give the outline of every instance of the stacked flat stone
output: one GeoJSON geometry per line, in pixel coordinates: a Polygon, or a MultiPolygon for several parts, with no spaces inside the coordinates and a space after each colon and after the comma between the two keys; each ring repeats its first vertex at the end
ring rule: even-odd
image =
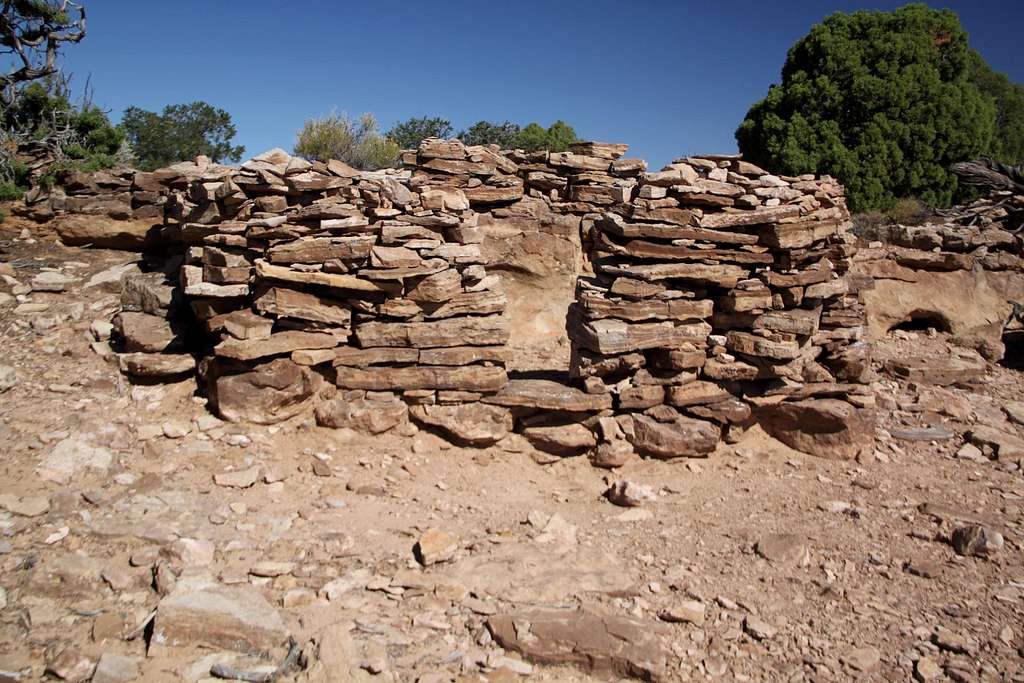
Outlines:
{"type": "MultiPolygon", "coordinates": [[[[619,465],[635,452],[662,457],[707,454],[723,436],[734,439],[763,410],[776,433],[785,431],[796,405],[804,418],[834,423],[825,438],[850,443],[847,433],[870,403],[864,386],[871,350],[863,341],[863,309],[858,292],[871,281],[848,273],[853,241],[844,233],[848,217],[841,188],[830,179],[775,177],[733,155],[683,158],[657,173],[645,173],[645,162],[622,158],[627,146],[584,141],[561,153],[527,153],[432,139],[402,156],[403,169],[366,173],[337,162],[311,163],[274,149],[234,169],[205,163],[155,173],[168,187],[166,236],[188,245],[180,272],[181,291],[207,336],[205,348],[189,339],[213,406],[225,419],[272,423],[313,407],[319,424],[378,433],[416,420],[462,443],[486,446],[514,428],[538,447],[562,455],[589,451],[599,465],[619,465]],[[512,232],[529,242],[531,232],[567,235],[586,248],[580,271],[593,267],[595,277],[581,280],[569,321],[575,383],[506,376],[505,297],[484,253],[512,232]]],[[[171,347],[154,352],[153,368],[167,363],[171,347]]]]}
{"type": "MultiPolygon", "coordinates": [[[[989,200],[983,200],[950,216],[949,222],[931,222],[916,226],[898,225],[887,226],[883,241],[861,252],[857,260],[869,264],[863,270],[884,278],[910,275],[909,271],[944,271],[971,270],[977,267],[989,271],[1009,271],[1024,272],[1024,237],[1010,222],[1006,207],[994,207],[989,200]]],[[[1009,198],[1016,201],[1024,211],[1024,196],[1019,195],[1009,198]]]]}
{"type": "MultiPolygon", "coordinates": [[[[206,156],[198,156],[195,160],[182,162],[150,172],[127,169],[112,169],[93,172],[65,171],[58,174],[54,187],[35,186],[26,196],[26,216],[39,221],[45,221],[61,215],[101,216],[116,220],[131,221],[151,220],[155,223],[163,223],[166,211],[170,210],[175,221],[179,220],[196,205],[188,199],[188,190],[194,180],[203,179],[211,181],[231,173],[233,168],[212,163],[206,156]]],[[[161,236],[163,242],[177,242],[177,235],[172,233],[161,236]]]]}
{"type": "Polygon", "coordinates": [[[219,168],[192,180],[187,191],[172,198],[172,214],[181,218],[181,238],[189,245],[181,275],[183,292],[210,337],[210,353],[201,367],[213,405],[225,419],[271,423],[303,410],[326,381],[335,387],[315,409],[319,423],[381,431],[405,422],[408,404],[414,405],[417,418],[473,442],[488,439],[459,431],[460,404],[477,404],[477,416],[510,426],[507,410],[479,406],[479,399],[506,386],[504,346],[509,334],[502,314],[506,302],[497,277],[487,275],[475,215],[462,188],[432,181],[434,161],[454,162],[459,144],[436,142],[420,148],[423,182],[411,183],[409,172],[359,172],[339,162],[311,163],[274,149],[224,174],[219,168]]]}
{"type": "Polygon", "coordinates": [[[511,158],[519,162],[519,173],[523,180],[527,195],[544,201],[545,205],[538,213],[543,216],[548,212],[562,217],[561,222],[572,226],[579,236],[584,252],[592,251],[595,223],[599,220],[603,212],[630,200],[639,178],[647,168],[645,160],[623,157],[629,145],[586,141],[573,143],[566,152],[540,152],[525,154],[518,152],[504,152],[511,158]]]}
{"type": "Polygon", "coordinates": [[[174,257],[142,272],[131,271],[121,278],[121,309],[113,321],[115,334],[119,342],[118,360],[121,371],[128,375],[145,380],[168,381],[190,375],[196,370],[196,360],[188,351],[190,317],[187,312],[178,279],[182,261],[181,257],[174,257]]]}
{"type": "MultiPolygon", "coordinates": [[[[573,374],[583,379],[588,392],[612,394],[624,438],[640,453],[657,457],[706,454],[714,449],[723,435],[734,437],[752,422],[752,406],[775,404],[786,396],[862,394],[859,386],[842,386],[826,365],[825,345],[844,377],[868,366],[850,357],[849,347],[856,344],[866,358],[862,307],[845,276],[852,247],[844,233],[849,218],[841,188],[830,179],[776,177],[734,155],[681,158],[661,171],[643,176],[629,202],[612,207],[598,222],[594,245],[594,279],[582,279],[568,328],[573,345],[573,374]]],[[[602,464],[617,465],[626,448],[608,446],[602,464]]]]}

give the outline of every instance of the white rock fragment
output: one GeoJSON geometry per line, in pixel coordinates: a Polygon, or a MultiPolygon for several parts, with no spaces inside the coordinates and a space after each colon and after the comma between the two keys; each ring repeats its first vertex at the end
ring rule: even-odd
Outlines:
{"type": "Polygon", "coordinates": [[[105,448],[92,446],[75,437],[69,437],[59,442],[35,469],[36,473],[41,479],[59,484],[68,484],[76,477],[89,470],[104,472],[110,467],[113,458],[111,452],[105,448]]]}

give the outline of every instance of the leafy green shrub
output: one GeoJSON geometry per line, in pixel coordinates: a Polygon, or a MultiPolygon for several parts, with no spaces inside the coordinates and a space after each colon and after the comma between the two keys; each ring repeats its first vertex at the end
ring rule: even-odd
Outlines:
{"type": "Polygon", "coordinates": [[[496,144],[502,149],[514,149],[517,145],[517,139],[521,131],[521,126],[507,120],[501,124],[480,120],[469,128],[458,133],[457,136],[464,144],[472,146],[479,145],[496,144]]]}
{"type": "Polygon", "coordinates": [[[484,121],[479,121],[468,129],[460,132],[457,137],[468,145],[496,144],[503,149],[521,149],[527,152],[543,151],[564,152],[577,138],[574,128],[560,119],[546,129],[536,122],[531,123],[524,127],[508,121],[501,124],[484,121]]]}
{"type": "Polygon", "coordinates": [[[20,187],[27,187],[30,170],[26,164],[25,164],[16,160],[12,163],[13,179],[14,184],[20,187]]]}
{"type": "MultiPolygon", "coordinates": [[[[117,156],[125,141],[125,131],[111,124],[106,114],[99,108],[89,103],[77,105],[70,102],[66,88],[55,81],[48,80],[27,85],[18,94],[14,105],[5,109],[0,115],[4,128],[32,140],[60,139],[60,150],[71,162],[72,166],[89,170],[96,170],[117,165],[117,156]]],[[[20,162],[12,161],[7,174],[19,186],[27,186],[29,169],[20,162]]]]}
{"type": "Polygon", "coordinates": [[[569,145],[577,141],[577,137],[574,128],[561,120],[556,120],[546,131],[546,150],[554,152],[562,152],[567,150],[569,145]]]}
{"type": "Polygon", "coordinates": [[[0,201],[11,201],[21,199],[24,194],[24,189],[17,186],[14,182],[8,181],[0,182],[0,201]]]}
{"type": "Polygon", "coordinates": [[[992,156],[1000,161],[1013,165],[1024,164],[1024,85],[1013,83],[1006,74],[994,72],[980,54],[971,50],[971,79],[978,89],[993,100],[996,110],[996,131],[990,151],[992,156]]]}

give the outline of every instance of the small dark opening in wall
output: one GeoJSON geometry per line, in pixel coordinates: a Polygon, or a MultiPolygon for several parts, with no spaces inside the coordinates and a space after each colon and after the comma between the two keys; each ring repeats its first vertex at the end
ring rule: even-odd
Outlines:
{"type": "Polygon", "coordinates": [[[951,328],[949,322],[942,314],[934,311],[916,310],[909,314],[901,321],[893,325],[889,328],[889,332],[896,330],[924,332],[931,328],[941,332],[950,332],[951,328]]]}
{"type": "Polygon", "coordinates": [[[1016,370],[1024,370],[1024,329],[1006,330],[1003,335],[1002,340],[1005,347],[1004,357],[999,363],[1005,367],[1016,370]]]}

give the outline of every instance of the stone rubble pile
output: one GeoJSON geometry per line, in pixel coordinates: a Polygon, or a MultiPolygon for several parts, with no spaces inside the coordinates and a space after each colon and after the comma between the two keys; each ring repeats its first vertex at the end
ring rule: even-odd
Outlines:
{"type": "Polygon", "coordinates": [[[126,169],[93,172],[69,171],[60,174],[54,187],[48,191],[39,185],[26,196],[26,214],[38,220],[48,220],[63,213],[103,216],[119,220],[144,219],[162,219],[167,187],[155,179],[154,174],[126,169]]]}
{"type": "Polygon", "coordinates": [[[645,173],[645,162],[623,158],[626,145],[578,142],[567,153],[528,153],[433,139],[402,155],[403,169],[363,173],[336,161],[312,163],[274,149],[234,169],[204,163],[160,174],[168,186],[165,233],[186,245],[178,292],[164,277],[176,264],[125,283],[125,309],[118,322],[126,373],[151,377],[188,371],[182,348],[197,348],[173,305],[142,306],[128,290],[151,289],[150,300],[185,300],[207,337],[198,345],[198,371],[215,410],[225,419],[269,424],[314,407],[318,424],[377,433],[406,425],[409,417],[461,443],[489,446],[516,429],[537,447],[560,455],[591,452],[595,463],[615,467],[635,452],[660,457],[706,454],[762,416],[784,440],[808,418],[827,424],[812,445],[849,458],[860,448],[871,402],[865,386],[870,358],[858,293],[867,281],[849,275],[852,241],[841,187],[829,178],[780,178],[730,155],[683,158],[657,173],[645,173]],[[507,377],[506,297],[481,248],[485,235],[504,224],[546,223],[581,235],[596,276],[581,280],[568,323],[573,349],[573,385],[549,379],[507,377]]]}
{"type": "MultiPolygon", "coordinates": [[[[56,216],[67,214],[102,216],[117,220],[151,220],[162,224],[166,207],[173,197],[179,206],[190,207],[195,204],[186,196],[193,180],[209,180],[225,176],[234,170],[230,167],[212,163],[206,156],[199,156],[195,160],[180,162],[151,172],[120,168],[91,172],[69,170],[58,173],[54,186],[36,185],[25,197],[25,215],[39,221],[49,220],[56,216]]],[[[173,240],[173,236],[164,236],[173,240]]]]}
{"type": "MultiPolygon", "coordinates": [[[[822,412],[844,413],[838,432],[862,429],[868,421],[857,414],[872,403],[864,386],[870,363],[870,348],[864,340],[863,307],[856,294],[862,283],[846,276],[853,248],[845,229],[849,216],[840,186],[829,178],[779,178],[733,155],[681,158],[660,172],[646,174],[627,193],[627,201],[604,213],[596,225],[593,279],[581,279],[568,330],[574,346],[573,374],[584,379],[589,393],[612,393],[619,427],[636,451],[656,457],[706,454],[715,448],[723,433],[731,439],[753,422],[751,402],[784,440],[793,427],[787,424],[802,409],[801,420],[822,412]]],[[[604,464],[617,465],[626,449],[608,440],[604,464]]],[[[843,448],[843,458],[855,455],[857,447],[843,448]]]]}

